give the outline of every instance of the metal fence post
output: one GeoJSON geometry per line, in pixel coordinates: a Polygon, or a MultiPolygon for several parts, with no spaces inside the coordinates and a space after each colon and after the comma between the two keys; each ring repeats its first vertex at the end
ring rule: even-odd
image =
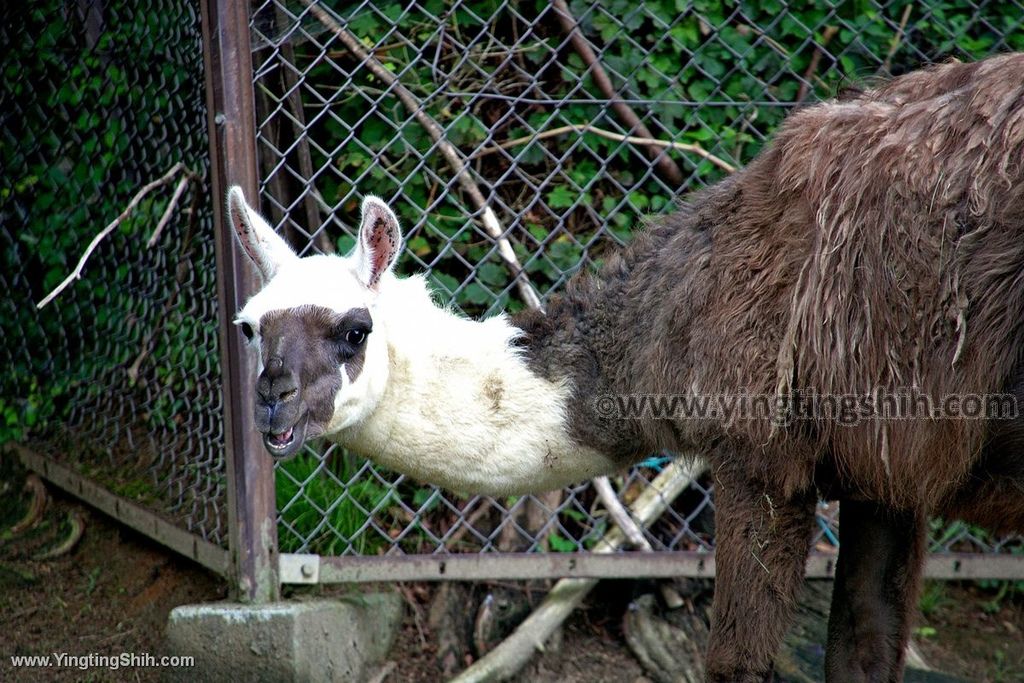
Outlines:
{"type": "Polygon", "coordinates": [[[203,0],[202,5],[206,91],[211,161],[211,183],[214,203],[222,375],[229,513],[229,544],[232,555],[237,598],[250,602],[267,602],[280,598],[273,462],[264,451],[252,419],[255,361],[246,351],[230,319],[239,306],[258,286],[253,270],[236,247],[230,226],[226,224],[224,200],[228,186],[239,184],[252,203],[258,195],[255,137],[255,120],[249,28],[248,3],[235,0],[203,0]]]}

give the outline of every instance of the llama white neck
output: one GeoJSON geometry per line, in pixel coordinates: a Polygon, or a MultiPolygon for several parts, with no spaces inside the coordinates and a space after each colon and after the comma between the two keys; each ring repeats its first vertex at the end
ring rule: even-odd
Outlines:
{"type": "Polygon", "coordinates": [[[510,344],[520,332],[502,316],[478,322],[461,318],[432,304],[420,278],[388,282],[394,296],[382,299],[381,306],[400,305],[404,315],[388,314],[389,379],[378,406],[363,422],[333,437],[345,446],[389,468],[459,492],[504,495],[550,490],[615,470],[614,461],[573,441],[568,432],[566,411],[570,388],[566,382],[551,381],[530,371],[520,352],[510,344]]]}

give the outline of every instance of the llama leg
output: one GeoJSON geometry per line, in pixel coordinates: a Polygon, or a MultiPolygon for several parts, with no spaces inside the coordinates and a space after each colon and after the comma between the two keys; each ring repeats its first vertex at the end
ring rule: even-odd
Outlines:
{"type": "Polygon", "coordinates": [[[829,621],[826,661],[826,679],[831,683],[859,682],[887,683],[902,681],[904,650],[915,609],[924,554],[926,525],[924,515],[916,512],[896,510],[874,503],[843,500],[840,509],[840,549],[829,621]]]}
{"type": "Polygon", "coordinates": [[[716,508],[716,581],[706,666],[708,682],[751,683],[771,680],[774,659],[789,623],[797,591],[803,583],[806,558],[810,545],[816,496],[812,490],[787,498],[763,484],[738,475],[725,477],[720,469],[716,474],[715,502],[716,508]]]}

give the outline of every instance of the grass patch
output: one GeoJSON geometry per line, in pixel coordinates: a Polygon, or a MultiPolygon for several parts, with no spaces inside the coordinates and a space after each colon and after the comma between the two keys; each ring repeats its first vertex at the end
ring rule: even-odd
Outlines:
{"type": "Polygon", "coordinates": [[[323,555],[340,555],[345,554],[374,555],[389,542],[373,527],[367,524],[373,511],[385,507],[395,494],[394,490],[371,479],[362,478],[347,485],[343,483],[351,481],[359,469],[346,458],[335,457],[331,463],[342,462],[341,470],[328,471],[324,462],[313,456],[303,455],[277,466],[276,493],[279,515],[279,547],[282,552],[314,552],[323,555]]]}
{"type": "Polygon", "coordinates": [[[939,581],[925,581],[919,600],[919,608],[922,614],[926,617],[932,617],[943,607],[950,603],[950,599],[947,594],[945,582],[939,581]]]}

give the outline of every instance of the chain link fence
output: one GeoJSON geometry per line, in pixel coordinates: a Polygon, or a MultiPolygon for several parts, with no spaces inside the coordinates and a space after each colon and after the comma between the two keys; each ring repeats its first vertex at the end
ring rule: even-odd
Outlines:
{"type": "Polygon", "coordinates": [[[104,0],[70,2],[53,0],[6,6],[0,32],[4,83],[0,111],[0,149],[4,172],[0,181],[0,289],[0,336],[0,444],[12,439],[214,546],[227,546],[227,529],[222,398],[218,350],[217,301],[210,198],[201,178],[206,175],[208,150],[201,23],[198,5],[186,0],[162,0],[144,4],[104,0]],[[173,184],[152,193],[91,254],[81,278],[40,311],[35,304],[69,274],[91,240],[123,211],[140,187],[164,174],[179,161],[199,176],[186,190],[154,246],[146,245],[169,201],[173,184]]]}
{"type": "MultiPolygon", "coordinates": [[[[1024,7],[1018,2],[817,2],[798,7],[771,0],[738,3],[615,0],[558,2],[460,1],[317,3],[292,0],[257,2],[251,19],[262,206],[276,228],[302,252],[346,252],[352,247],[360,197],[371,192],[385,198],[401,217],[408,242],[401,269],[427,273],[440,298],[469,315],[482,316],[523,307],[514,279],[482,223],[482,207],[471,200],[429,129],[432,121],[465,160],[470,175],[500,220],[528,279],[544,299],[558,291],[572,274],[627,241],[644,214],[668,211],[688,192],[720,179],[754,157],[789,111],[848,86],[952,57],[972,59],[1024,46],[1024,7]]],[[[500,499],[458,496],[418,483],[328,446],[277,467],[280,550],[338,555],[482,553],[497,551],[579,551],[589,548],[608,525],[590,483],[543,496],[500,499]]],[[[713,490],[707,476],[696,481],[645,534],[656,550],[711,550],[713,543],[713,490]]],[[[962,524],[935,524],[933,551],[1005,552],[1018,546],[962,524]]],[[[660,453],[616,481],[623,500],[635,498],[665,461],[660,453]]],[[[821,505],[818,551],[834,552],[836,506],[821,505]]]]}
{"type": "MultiPolygon", "coordinates": [[[[408,241],[402,270],[427,273],[440,298],[472,317],[524,307],[518,280],[528,279],[543,300],[624,242],[644,214],[667,211],[689,191],[719,180],[754,157],[789,110],[853,84],[951,56],[971,59],[1024,46],[1024,7],[1018,2],[946,2],[732,3],[606,0],[602,2],[417,1],[307,4],[304,0],[270,0],[252,5],[251,22],[262,209],[301,252],[346,252],[352,247],[359,200],[370,192],[386,198],[402,219],[408,241]],[[510,269],[483,224],[484,206],[474,201],[439,149],[431,122],[456,149],[489,209],[495,212],[522,268],[510,269]]],[[[187,0],[159,0],[146,6],[106,0],[48,0],[10,8],[0,26],[4,86],[0,111],[0,254],[0,334],[0,442],[16,441],[219,549],[228,544],[226,478],[212,203],[204,182],[192,183],[154,247],[145,245],[168,202],[170,186],[148,196],[93,252],[81,278],[41,311],[34,305],[67,275],[92,238],[121,212],[137,189],[180,161],[205,180],[209,165],[200,9],[187,0]]],[[[328,445],[275,468],[280,550],[338,556],[422,556],[536,551],[579,552],[591,547],[610,524],[589,482],[545,495],[508,498],[460,497],[385,470],[328,445]]],[[[707,552],[713,548],[713,491],[707,476],[696,480],[644,534],[655,550],[707,552]]],[[[933,551],[1009,553],[1020,545],[965,525],[935,523],[933,551]]],[[[649,486],[667,456],[655,454],[613,482],[627,504],[649,486]]],[[[833,553],[837,506],[821,505],[819,551],[833,553]]]]}

